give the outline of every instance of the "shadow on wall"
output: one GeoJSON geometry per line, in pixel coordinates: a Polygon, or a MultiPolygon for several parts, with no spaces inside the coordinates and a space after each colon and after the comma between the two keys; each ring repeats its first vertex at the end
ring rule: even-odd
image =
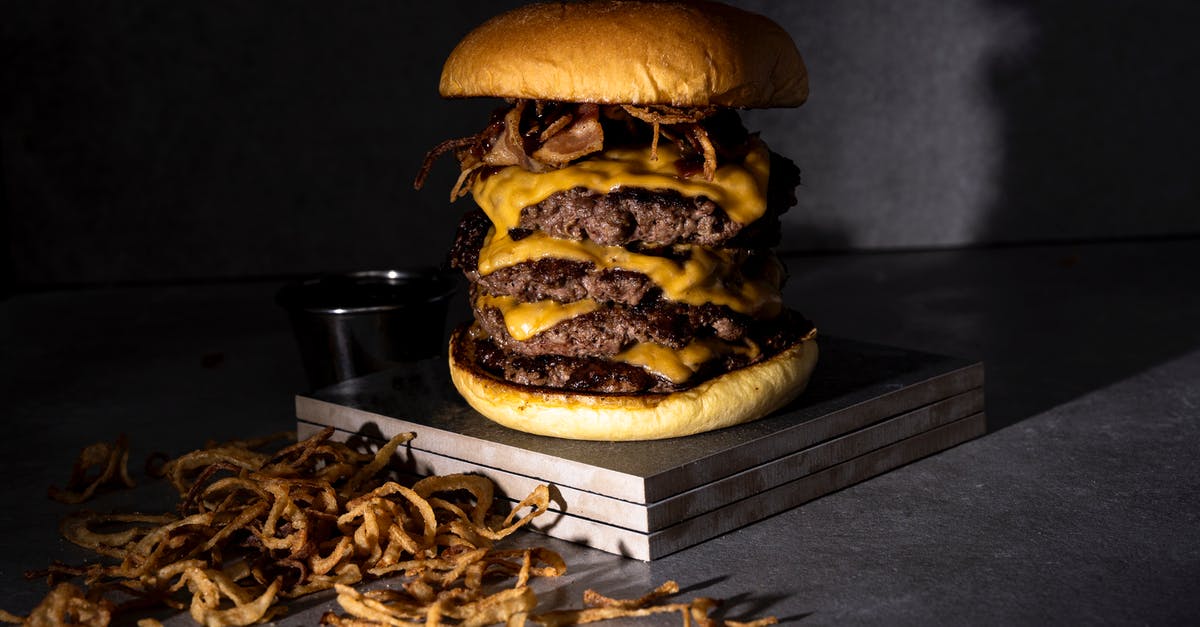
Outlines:
{"type": "MultiPolygon", "coordinates": [[[[1192,76],[1200,65],[1199,5],[1177,1],[1150,5],[1125,2],[1070,3],[1017,0],[985,0],[1000,14],[1019,19],[1027,40],[982,59],[981,100],[990,104],[997,139],[993,191],[980,209],[974,243],[1022,244],[996,247],[984,254],[963,250],[797,258],[793,263],[792,301],[831,334],[983,359],[987,367],[989,430],[997,430],[1127,379],[1200,348],[1200,330],[1194,262],[1200,242],[1200,195],[1197,188],[1200,141],[1192,76]]],[[[900,207],[918,215],[925,207],[900,207]]]]}
{"type": "Polygon", "coordinates": [[[5,192],[3,158],[2,150],[0,150],[0,301],[9,297],[13,291],[15,280],[13,272],[13,262],[11,246],[9,242],[10,229],[8,216],[9,212],[7,195],[5,192]]]}
{"type": "Polygon", "coordinates": [[[1200,234],[1200,180],[1195,171],[1200,158],[1200,125],[1196,120],[1196,68],[1200,66],[1200,47],[1195,30],[1200,21],[1200,4],[1179,0],[1146,4],[1129,1],[1107,1],[1087,3],[991,0],[997,7],[1021,11],[1034,30],[1030,44],[1015,55],[993,60],[989,77],[991,96],[999,110],[1004,157],[995,204],[979,234],[982,241],[1014,241],[1030,222],[1058,225],[1060,237],[1075,239],[1200,234]]]}
{"type": "MultiPolygon", "coordinates": [[[[298,0],[284,9],[263,3],[155,2],[148,0],[80,5],[51,1],[1,4],[0,8],[0,157],[12,261],[7,268],[18,287],[287,275],[441,261],[468,201],[446,202],[455,174],[449,160],[438,165],[424,190],[415,193],[410,184],[425,151],[442,140],[478,131],[495,102],[441,100],[435,91],[441,63],[468,29],[522,0],[432,3],[364,2],[348,6],[298,0]]],[[[1060,238],[1200,232],[1192,165],[1196,160],[1196,125],[1185,121],[1195,100],[1183,88],[1197,60],[1190,30],[1200,9],[1178,0],[1135,11],[1133,2],[1056,3],[1010,0],[809,3],[729,0],[775,18],[793,34],[810,64],[814,94],[804,109],[754,112],[749,124],[804,171],[800,205],[785,217],[789,250],[954,246],[1060,238]]]]}
{"type": "Polygon", "coordinates": [[[1087,3],[992,0],[952,3],[918,0],[901,4],[867,0],[833,3],[775,3],[764,0],[730,0],[775,18],[790,31],[808,62],[813,93],[802,109],[755,111],[748,114],[772,147],[796,160],[806,175],[798,208],[786,217],[790,247],[793,251],[954,247],[1007,243],[1200,233],[1200,209],[1194,169],[1198,148],[1191,74],[1199,64],[1194,30],[1200,6],[1178,0],[1151,4],[1111,1],[1087,3]],[[846,238],[824,239],[828,230],[841,231],[846,238]]]}
{"type": "MultiPolygon", "coordinates": [[[[952,3],[918,0],[900,4],[871,0],[831,3],[786,3],[738,0],[741,5],[768,15],[787,27],[806,59],[811,79],[811,99],[799,110],[752,111],[747,114],[773,148],[796,159],[805,175],[798,208],[786,217],[787,248],[792,251],[953,247],[978,245],[978,227],[993,200],[1001,155],[998,112],[987,90],[987,67],[993,56],[1024,49],[1028,28],[1020,11],[999,9],[982,0],[952,3]]],[[[1032,223],[1026,231],[1036,233],[1041,223],[1032,223]]]]}
{"type": "Polygon", "coordinates": [[[463,207],[446,202],[455,173],[443,162],[422,193],[411,186],[425,151],[444,139],[477,131],[495,102],[443,102],[436,93],[441,64],[456,41],[477,23],[520,1],[430,3],[365,1],[352,6],[302,0],[286,4],[132,1],[83,5],[52,1],[0,4],[0,155],[11,229],[0,236],[13,252],[13,272],[18,288],[70,284],[221,279],[435,263],[444,257],[463,207]]]}
{"type": "Polygon", "coordinates": [[[1045,240],[1135,240],[1118,246],[1100,247],[1083,245],[1025,253],[1041,265],[1029,274],[1037,280],[1024,285],[1002,276],[977,276],[964,281],[994,286],[991,302],[978,308],[996,365],[988,373],[1004,382],[1004,397],[991,396],[991,429],[1008,425],[1157,366],[1199,347],[1194,277],[1184,266],[1193,258],[1200,232],[1200,190],[1195,166],[1200,160],[1200,125],[1195,120],[1194,74],[1200,65],[1200,45],[1194,29],[1200,22],[1200,4],[1178,1],[1160,3],[1110,2],[1080,3],[995,0],[996,4],[1024,12],[1034,33],[1020,55],[995,59],[990,71],[990,92],[998,109],[1003,153],[995,201],[981,226],[981,242],[1045,240]],[[1051,227],[1035,238],[1023,237],[1030,222],[1051,227]],[[1069,303],[1055,297],[1057,290],[1080,295],[1069,303]],[[1059,303],[1052,311],[1041,304],[1059,303]]]}

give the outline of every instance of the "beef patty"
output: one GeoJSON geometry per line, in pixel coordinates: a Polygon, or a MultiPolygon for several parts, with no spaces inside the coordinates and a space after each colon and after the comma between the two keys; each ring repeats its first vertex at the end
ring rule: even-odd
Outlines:
{"type": "Polygon", "coordinates": [[[673,349],[682,349],[694,338],[715,337],[732,343],[744,339],[754,319],[736,313],[725,307],[713,305],[692,306],[664,301],[637,306],[608,305],[563,321],[525,340],[518,341],[510,336],[500,310],[494,307],[475,305],[474,310],[475,320],[493,339],[496,344],[505,350],[526,355],[553,354],[581,357],[612,357],[634,343],[654,343],[673,349]]]}
{"type": "Polygon", "coordinates": [[[756,323],[750,330],[749,336],[761,351],[753,360],[738,354],[729,354],[705,363],[691,379],[679,384],[657,376],[639,366],[596,357],[584,357],[553,354],[527,355],[506,350],[479,328],[457,333],[453,350],[468,365],[492,376],[520,385],[552,388],[584,393],[616,394],[669,393],[692,387],[704,381],[739,368],[768,359],[798,342],[813,328],[811,322],[790,311],[773,321],[756,323]]]}
{"type": "MultiPolygon", "coordinates": [[[[660,291],[650,278],[638,272],[619,269],[597,268],[594,263],[558,258],[546,258],[533,260],[498,269],[486,275],[480,275],[478,271],[479,252],[492,225],[484,212],[476,210],[466,213],[461,220],[456,238],[450,252],[450,265],[460,270],[480,293],[496,296],[510,296],[521,302],[548,300],[572,302],[588,298],[601,302],[635,305],[660,298],[660,291]]],[[[756,249],[735,249],[730,252],[737,266],[723,279],[730,288],[736,288],[739,281],[763,279],[782,282],[783,267],[772,252],[756,249]]],[[[657,251],[663,255],[669,255],[671,251],[657,251]]]]}
{"type": "MultiPolygon", "coordinates": [[[[629,270],[599,268],[593,263],[557,258],[535,259],[481,275],[478,270],[480,251],[493,224],[481,210],[465,213],[450,253],[451,265],[462,271],[471,284],[471,300],[476,322],[470,333],[459,333],[455,351],[487,373],[517,384],[605,394],[673,392],[774,355],[802,338],[813,325],[789,310],[763,321],[714,304],[694,306],[667,300],[648,276],[629,270]],[[651,343],[677,350],[706,337],[757,347],[757,351],[720,351],[684,383],[675,383],[640,366],[610,359],[637,343],[651,343]],[[509,335],[501,310],[482,296],[511,297],[521,303],[551,300],[566,303],[589,299],[599,303],[595,310],[564,320],[521,342],[509,335]]],[[[719,248],[728,254],[717,278],[727,289],[737,290],[741,281],[764,279],[777,286],[782,280],[782,267],[769,248],[779,240],[781,214],[792,204],[799,173],[790,161],[773,154],[766,215],[748,225],[736,223],[709,198],[688,198],[672,191],[623,188],[602,195],[580,187],[555,193],[540,203],[522,209],[519,225],[507,234],[516,241],[537,230],[557,239],[587,240],[604,246],[621,246],[638,253],[671,257],[693,254],[688,246],[719,248]]]]}

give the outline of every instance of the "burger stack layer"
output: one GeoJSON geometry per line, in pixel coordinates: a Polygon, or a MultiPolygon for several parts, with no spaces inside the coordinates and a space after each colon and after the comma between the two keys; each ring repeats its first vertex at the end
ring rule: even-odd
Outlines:
{"type": "Polygon", "coordinates": [[[486,128],[475,136],[447,141],[429,153],[419,182],[436,156],[453,151],[462,169],[451,199],[471,193],[479,209],[463,216],[451,254],[451,264],[466,275],[475,322],[467,331],[456,334],[452,350],[487,375],[519,385],[587,394],[674,393],[736,369],[764,361],[815,332],[810,322],[782,305],[781,290],[786,271],[771,249],[780,240],[780,215],[792,205],[800,173],[790,161],[771,152],[756,135],[747,132],[733,108],[605,105],[515,99],[494,114],[486,128]]]}

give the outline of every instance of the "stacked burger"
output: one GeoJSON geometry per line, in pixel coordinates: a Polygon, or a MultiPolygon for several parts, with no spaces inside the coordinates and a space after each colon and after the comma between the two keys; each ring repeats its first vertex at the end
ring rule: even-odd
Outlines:
{"type": "Polygon", "coordinates": [[[605,1],[530,5],[492,19],[469,34],[454,50],[444,66],[440,88],[443,97],[500,97],[508,101],[479,134],[442,143],[427,156],[418,187],[437,156],[453,152],[462,168],[451,199],[471,194],[479,208],[463,216],[450,260],[469,280],[474,322],[453,334],[450,350],[451,377],[465,399],[482,414],[509,427],[544,435],[593,440],[655,439],[693,434],[759,418],[790,402],[803,391],[817,358],[814,325],[782,304],[783,267],[771,249],[780,239],[780,215],[793,204],[799,171],[742,125],[737,108],[798,106],[807,98],[807,73],[791,37],[769,19],[716,3],[605,1]]]}

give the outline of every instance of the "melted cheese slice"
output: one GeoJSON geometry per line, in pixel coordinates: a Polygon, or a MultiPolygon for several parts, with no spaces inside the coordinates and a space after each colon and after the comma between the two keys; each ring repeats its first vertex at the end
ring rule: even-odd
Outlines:
{"type": "Polygon", "coordinates": [[[679,246],[688,254],[685,260],[635,253],[618,246],[602,246],[589,241],[561,240],[536,232],[515,242],[507,232],[489,231],[480,252],[478,272],[483,275],[524,262],[550,258],[558,258],[593,263],[599,269],[623,269],[644,274],[663,290],[664,296],[669,300],[697,306],[709,303],[728,306],[734,311],[759,318],[772,318],[782,310],[780,287],[783,269],[779,268],[760,279],[746,281],[737,271],[731,252],[697,246],[679,246]]]}
{"type": "Polygon", "coordinates": [[[676,384],[685,382],[705,363],[718,356],[734,353],[743,355],[754,360],[760,353],[758,346],[748,339],[743,344],[734,344],[714,338],[695,339],[681,350],[675,350],[661,345],[650,343],[638,343],[615,356],[612,360],[639,366],[676,384]]]}
{"type": "MultiPolygon", "coordinates": [[[[782,268],[778,265],[762,279],[746,280],[737,269],[737,262],[729,252],[696,246],[677,246],[684,260],[634,253],[617,246],[602,246],[589,241],[558,240],[538,231],[514,242],[508,230],[518,227],[522,208],[542,202],[555,192],[580,187],[604,194],[622,187],[675,191],[687,198],[707,197],[721,207],[732,221],[749,225],[765,213],[770,160],[768,148],[758,140],[741,164],[721,164],[710,182],[701,176],[680,177],[674,163],[681,157],[677,147],[665,142],[659,145],[657,159],[651,159],[649,148],[611,149],[557,170],[535,174],[516,166],[508,166],[476,181],[471,189],[476,202],[494,224],[479,254],[479,273],[483,275],[524,262],[554,257],[592,263],[599,269],[621,269],[645,274],[661,289],[666,299],[695,306],[712,303],[758,318],[774,318],[782,309],[781,293],[782,268]]],[[[711,338],[694,340],[680,351],[652,343],[637,343],[615,356],[612,360],[636,365],[676,383],[687,381],[706,361],[735,352],[754,360],[760,351],[752,341],[734,344],[711,338]]],[[[521,342],[565,320],[597,310],[600,305],[594,301],[520,303],[509,297],[484,296],[479,304],[499,308],[510,336],[521,342]]]]}
{"type": "Polygon", "coordinates": [[[525,341],[563,321],[598,310],[601,304],[593,300],[586,299],[569,303],[560,303],[550,300],[531,302],[519,302],[511,296],[500,296],[482,295],[477,301],[477,306],[497,308],[501,313],[509,334],[514,340],[525,341]]]}
{"type": "MultiPolygon", "coordinates": [[[[649,342],[634,344],[611,358],[612,361],[635,365],[678,385],[690,379],[701,366],[714,358],[736,353],[752,360],[759,356],[761,349],[749,338],[736,344],[715,338],[694,339],[682,349],[675,349],[649,342]]],[[[560,303],[551,300],[520,302],[509,296],[482,295],[476,300],[479,306],[493,307],[501,311],[509,336],[518,341],[525,341],[563,321],[597,310],[601,305],[594,300],[586,299],[569,303],[560,303]]]]}
{"type": "MultiPolygon", "coordinates": [[[[758,346],[748,339],[740,343],[731,343],[715,338],[695,339],[682,349],[677,350],[655,343],[637,343],[613,357],[613,361],[639,366],[676,384],[685,382],[705,363],[716,357],[731,354],[740,354],[753,361],[760,353],[758,346]]],[[[509,335],[517,341],[525,341],[563,321],[597,310],[602,306],[594,300],[586,299],[569,303],[560,303],[551,300],[520,302],[509,296],[482,295],[477,299],[477,306],[496,308],[501,312],[509,335]]]]}
{"type": "Polygon", "coordinates": [[[476,181],[472,188],[473,198],[499,231],[518,227],[521,209],[541,202],[555,192],[581,187],[600,193],[608,193],[620,187],[632,187],[656,190],[673,190],[688,198],[705,196],[720,206],[733,221],[747,225],[762,216],[766,208],[766,194],[770,165],[769,150],[760,140],[756,141],[742,164],[725,164],[718,167],[711,182],[698,175],[686,178],[679,177],[674,163],[681,157],[678,148],[667,142],[659,144],[657,159],[650,159],[650,148],[611,149],[560,169],[538,174],[531,173],[518,166],[508,166],[476,181]]]}

